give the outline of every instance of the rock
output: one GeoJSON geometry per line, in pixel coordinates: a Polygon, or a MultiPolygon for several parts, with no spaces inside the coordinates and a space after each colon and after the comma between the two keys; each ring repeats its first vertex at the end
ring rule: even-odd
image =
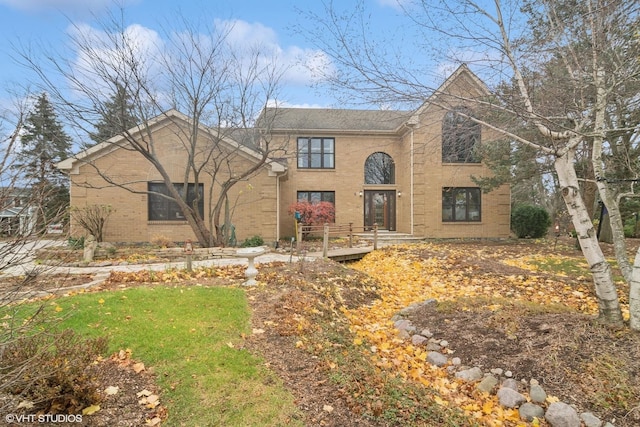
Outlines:
{"type": "Polygon", "coordinates": [[[495,375],[500,376],[503,374],[503,369],[499,368],[493,368],[495,369],[491,369],[490,372],[495,375]]]}
{"type": "Polygon", "coordinates": [[[526,397],[514,390],[510,388],[506,387],[502,387],[497,391],[497,396],[499,400],[500,405],[507,408],[516,408],[518,407],[527,401],[526,397]]]}
{"type": "Polygon", "coordinates": [[[429,338],[433,337],[433,333],[429,330],[427,329],[423,329],[420,334],[425,337],[429,338]]]}
{"type": "Polygon", "coordinates": [[[580,415],[580,417],[584,423],[586,427],[601,427],[603,423],[600,419],[593,414],[589,412],[585,412],[580,415]]]}
{"type": "Polygon", "coordinates": [[[397,334],[399,338],[404,339],[408,339],[412,336],[406,330],[402,329],[400,329],[399,331],[398,329],[398,334],[397,334]]]}
{"type": "Polygon", "coordinates": [[[471,382],[479,380],[483,377],[483,373],[481,369],[477,367],[474,367],[469,369],[458,372],[455,375],[455,377],[463,380],[469,382],[471,382]]]}
{"type": "Polygon", "coordinates": [[[515,391],[518,391],[518,384],[516,380],[512,379],[507,379],[502,383],[502,387],[509,388],[515,391]]]}
{"type": "Polygon", "coordinates": [[[483,392],[487,393],[491,393],[494,387],[498,384],[498,380],[495,376],[491,375],[487,375],[477,386],[477,390],[478,389],[483,392]]]}
{"type": "Polygon", "coordinates": [[[430,351],[427,355],[426,361],[431,364],[439,367],[444,365],[447,364],[448,360],[446,356],[441,353],[434,351],[430,351]]]}
{"type": "Polygon", "coordinates": [[[415,346],[423,346],[428,340],[427,338],[421,335],[417,335],[417,334],[411,337],[412,344],[415,346]]]}
{"type": "Polygon", "coordinates": [[[448,341],[444,340],[440,341],[439,345],[443,348],[447,348],[449,345],[448,341]]]}
{"type": "Polygon", "coordinates": [[[514,375],[513,374],[511,371],[508,370],[504,372],[505,377],[510,378],[514,375]]]}
{"type": "Polygon", "coordinates": [[[394,323],[395,328],[396,328],[402,331],[403,330],[410,334],[412,334],[416,332],[416,328],[412,323],[411,321],[404,319],[402,319],[395,322],[394,323]]]}
{"type": "Polygon", "coordinates": [[[455,357],[451,359],[452,364],[456,366],[462,365],[461,364],[461,359],[459,357],[455,357]]]}
{"type": "Polygon", "coordinates": [[[430,342],[426,344],[426,349],[430,351],[440,351],[441,349],[440,345],[436,343],[430,342]]]}
{"type": "Polygon", "coordinates": [[[398,314],[402,316],[408,316],[414,313],[414,312],[422,305],[418,303],[414,303],[406,307],[401,310],[400,310],[398,314]]]}
{"type": "Polygon", "coordinates": [[[535,379],[532,378],[529,383],[531,385],[539,385],[539,382],[535,379]]]}
{"type": "Polygon", "coordinates": [[[533,384],[530,388],[529,394],[532,401],[536,403],[542,403],[546,402],[547,394],[541,386],[536,384],[533,384]]]}
{"type": "Polygon", "coordinates": [[[520,418],[526,421],[531,422],[534,418],[543,419],[545,414],[544,409],[540,406],[536,405],[532,403],[526,402],[520,406],[519,410],[519,414],[520,418]]]}
{"type": "Polygon", "coordinates": [[[580,419],[576,411],[568,404],[561,402],[555,402],[550,404],[545,415],[546,421],[553,427],[580,427],[581,425],[580,419]]]}

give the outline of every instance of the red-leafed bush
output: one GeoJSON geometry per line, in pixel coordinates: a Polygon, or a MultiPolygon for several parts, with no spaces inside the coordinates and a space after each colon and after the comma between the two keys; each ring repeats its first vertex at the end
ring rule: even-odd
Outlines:
{"type": "Polygon", "coordinates": [[[325,223],[333,223],[335,220],[335,209],[332,203],[323,201],[319,202],[310,203],[306,201],[299,201],[289,206],[289,213],[293,215],[297,212],[299,212],[301,216],[299,222],[304,225],[321,225],[325,223]]]}

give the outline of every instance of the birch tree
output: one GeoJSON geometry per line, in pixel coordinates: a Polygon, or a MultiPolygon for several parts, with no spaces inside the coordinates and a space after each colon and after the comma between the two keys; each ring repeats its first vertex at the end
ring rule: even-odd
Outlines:
{"type": "MultiPolygon", "coordinates": [[[[96,29],[85,25],[72,25],[68,44],[73,48],[62,52],[53,51],[44,58],[25,47],[18,48],[22,63],[40,76],[39,82],[64,109],[62,113],[74,128],[88,135],[94,135],[95,126],[113,106],[113,99],[125,93],[127,116],[138,118],[137,133],[116,123],[118,134],[126,143],[117,142],[119,148],[140,154],[161,175],[167,193],[144,191],[177,203],[202,248],[222,243],[221,214],[228,192],[233,186],[255,174],[282,147],[274,147],[266,135],[250,132],[254,120],[265,105],[276,97],[283,68],[277,61],[272,48],[259,44],[243,44],[234,42],[234,22],[191,22],[177,15],[161,34],[136,25],[127,26],[124,9],[95,24],[96,29]],[[156,153],[157,143],[150,129],[152,120],[163,116],[171,108],[183,113],[190,120],[175,136],[185,153],[187,160],[182,172],[184,185],[181,189],[173,185],[167,164],[156,153]],[[211,176],[217,186],[211,188],[211,207],[209,216],[203,215],[199,208],[204,194],[189,195],[189,184],[197,188],[205,176],[211,176]],[[255,155],[254,165],[243,170],[235,169],[229,174],[230,165],[247,146],[255,155]],[[244,140],[233,149],[223,145],[222,140],[242,135],[244,140]],[[69,86],[61,86],[60,81],[67,82],[69,86]]],[[[139,194],[135,184],[96,168],[106,184],[139,194]]]]}
{"type": "MultiPolygon", "coordinates": [[[[632,86],[638,77],[638,3],[626,0],[567,0],[476,2],[472,0],[423,1],[398,2],[414,35],[409,43],[403,39],[377,40],[369,30],[365,2],[359,2],[348,10],[340,10],[332,3],[327,3],[325,16],[306,15],[321,24],[311,38],[331,56],[338,70],[325,76],[325,81],[335,89],[365,102],[385,103],[421,103],[431,95],[428,101],[448,110],[461,103],[474,106],[476,114],[470,118],[509,141],[532,148],[540,155],[552,159],[560,191],[578,237],[579,243],[592,274],[601,319],[612,324],[622,324],[623,317],[611,267],[602,253],[589,212],[580,191],[581,176],[576,172],[576,152],[586,143],[593,143],[593,165],[601,197],[609,207],[611,200],[603,183],[606,172],[601,159],[607,137],[621,130],[637,134],[638,123],[609,122],[605,120],[617,94],[632,86]],[[414,52],[433,53],[438,62],[451,64],[470,63],[487,84],[496,86],[505,81],[517,88],[512,97],[500,97],[498,91],[492,99],[468,99],[435,92],[437,87],[431,83],[434,63],[421,64],[414,52]],[[534,77],[552,61],[561,66],[563,71],[557,80],[537,81],[534,77]],[[412,57],[402,57],[405,46],[411,46],[412,57]]],[[[631,281],[631,328],[640,329],[640,270],[634,269],[636,281],[631,281]]]]}

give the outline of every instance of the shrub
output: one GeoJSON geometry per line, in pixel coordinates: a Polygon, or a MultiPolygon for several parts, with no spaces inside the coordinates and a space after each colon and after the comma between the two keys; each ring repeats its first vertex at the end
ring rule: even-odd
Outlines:
{"type": "Polygon", "coordinates": [[[81,207],[72,207],[70,211],[72,218],[89,234],[94,236],[97,242],[103,242],[103,233],[104,227],[109,217],[114,211],[110,205],[88,205],[81,207]]]}
{"type": "Polygon", "coordinates": [[[241,247],[255,247],[262,246],[264,245],[264,241],[262,237],[258,235],[256,235],[246,239],[245,240],[241,245],[241,247]]]}
{"type": "Polygon", "coordinates": [[[301,216],[299,223],[306,225],[321,225],[325,223],[333,223],[335,220],[335,208],[333,204],[329,202],[318,202],[310,203],[306,201],[300,201],[289,205],[289,213],[293,215],[295,212],[299,212],[301,216]]]}
{"type": "Polygon", "coordinates": [[[75,250],[84,248],[84,240],[85,240],[84,236],[82,236],[77,238],[75,237],[69,237],[67,243],[70,248],[75,250]]]}
{"type": "Polygon", "coordinates": [[[518,238],[539,238],[545,236],[549,227],[551,224],[551,220],[547,211],[542,207],[527,205],[521,205],[514,209],[511,216],[511,228],[518,238]]]}
{"type": "Polygon", "coordinates": [[[107,338],[85,339],[80,337],[70,329],[53,334],[43,333],[21,337],[6,345],[0,355],[0,375],[2,379],[1,389],[23,399],[34,403],[34,411],[65,413],[77,413],[82,409],[98,402],[100,397],[91,378],[86,372],[86,368],[100,355],[107,351],[107,338]]]}
{"type": "Polygon", "coordinates": [[[166,248],[173,247],[176,245],[175,244],[172,240],[165,236],[161,235],[155,235],[151,240],[152,244],[161,248],[166,248]]]}

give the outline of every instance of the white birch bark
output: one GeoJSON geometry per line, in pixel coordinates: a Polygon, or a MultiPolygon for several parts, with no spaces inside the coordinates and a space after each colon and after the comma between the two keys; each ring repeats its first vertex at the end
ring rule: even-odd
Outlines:
{"type": "Polygon", "coordinates": [[[556,158],[554,164],[558,177],[562,195],[570,215],[584,256],[587,261],[592,274],[599,308],[599,318],[609,323],[622,323],[622,314],[611,268],[606,260],[598,242],[595,230],[579,190],[578,180],[574,167],[575,150],[571,149],[556,158]]]}
{"type": "Polygon", "coordinates": [[[629,298],[630,328],[633,330],[640,331],[640,247],[636,254],[633,266],[633,269],[630,282],[629,298]]]}

